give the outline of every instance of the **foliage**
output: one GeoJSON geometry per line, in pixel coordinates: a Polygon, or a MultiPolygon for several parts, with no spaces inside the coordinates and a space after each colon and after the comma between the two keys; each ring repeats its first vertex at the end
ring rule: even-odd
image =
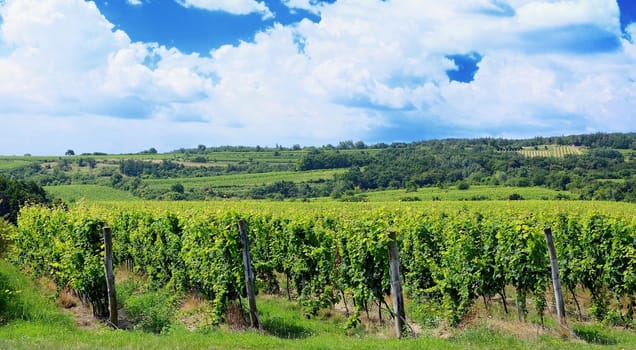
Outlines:
{"type": "Polygon", "coordinates": [[[105,225],[102,220],[82,215],[71,216],[61,208],[28,207],[22,210],[19,220],[19,229],[13,240],[13,250],[19,253],[13,257],[17,264],[30,266],[34,275],[47,275],[54,281],[59,290],[68,287],[76,291],[82,299],[92,304],[94,316],[103,317],[108,316],[106,292],[106,287],[103,264],[103,243],[101,237],[101,228],[105,225]]]}
{"type": "Polygon", "coordinates": [[[26,203],[47,203],[50,201],[44,189],[32,181],[25,181],[8,179],[0,174],[0,219],[6,219],[12,223],[16,223],[19,209],[26,203]]]}
{"type": "Polygon", "coordinates": [[[113,229],[115,261],[147,277],[149,288],[182,291],[195,290],[212,303],[212,320],[222,323],[228,303],[245,297],[241,245],[237,231],[237,219],[242,218],[247,221],[255,274],[263,291],[277,291],[281,285],[278,276],[286,277],[289,295],[295,295],[309,317],[345,298],[352,298],[355,306],[349,325],[356,326],[362,312],[367,312],[372,302],[381,306],[389,292],[388,256],[389,230],[397,230],[405,288],[413,298],[432,301],[440,306],[441,316],[453,324],[460,323],[476,297],[505,296],[506,285],[515,289],[519,319],[525,319],[528,312],[526,300],[532,296],[538,316],[542,317],[550,274],[543,233],[544,225],[553,226],[566,287],[581,285],[591,292],[593,303],[592,313],[600,320],[613,319],[628,325],[634,317],[630,299],[636,290],[636,228],[629,210],[624,216],[598,212],[568,212],[540,209],[534,213],[506,210],[489,204],[479,211],[465,209],[427,210],[395,206],[371,209],[365,205],[355,206],[352,202],[346,210],[322,208],[314,211],[281,211],[276,214],[255,209],[153,209],[145,204],[118,209],[77,207],[69,210],[30,207],[22,210],[15,242],[14,260],[37,274],[48,274],[60,288],[69,286],[99,307],[104,300],[103,271],[101,264],[100,229],[107,224],[113,229]]]}
{"type": "Polygon", "coordinates": [[[173,320],[175,310],[174,301],[165,291],[150,291],[144,293],[132,295],[124,301],[124,308],[128,316],[136,329],[140,329],[147,332],[160,333],[167,331],[173,320]]]}
{"type": "MultiPolygon", "coordinates": [[[[406,189],[410,191],[438,186],[449,187],[455,184],[474,186],[540,187],[573,193],[572,198],[636,202],[636,134],[600,134],[595,134],[513,140],[484,138],[435,140],[405,143],[366,145],[362,142],[344,141],[335,146],[309,147],[255,147],[235,146],[207,147],[203,145],[162,154],[153,149],[133,155],[107,155],[97,152],[69,157],[0,157],[0,171],[13,178],[34,181],[42,186],[87,184],[107,186],[129,192],[140,199],[199,200],[211,198],[268,198],[275,199],[320,197],[332,194],[338,196],[348,190],[363,191],[382,189],[406,189]],[[328,176],[306,178],[308,169],[332,169],[328,176]],[[188,191],[182,192],[169,188],[176,183],[182,183],[188,191]]],[[[486,199],[478,196],[473,199],[486,199]]]]}
{"type": "Polygon", "coordinates": [[[51,304],[48,298],[40,293],[37,287],[12,265],[3,260],[0,260],[0,326],[12,321],[18,320],[31,321],[41,321],[61,325],[67,327],[73,323],[68,316],[59,314],[55,306],[51,304]]]}

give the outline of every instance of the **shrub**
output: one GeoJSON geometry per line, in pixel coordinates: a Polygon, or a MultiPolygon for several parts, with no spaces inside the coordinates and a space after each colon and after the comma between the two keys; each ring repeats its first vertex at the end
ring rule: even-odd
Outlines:
{"type": "Polygon", "coordinates": [[[125,310],[131,321],[135,326],[135,328],[150,332],[159,333],[168,328],[172,321],[175,310],[174,301],[164,292],[156,291],[149,292],[137,295],[131,295],[124,303],[125,310]]]}
{"type": "Polygon", "coordinates": [[[511,200],[522,200],[524,199],[520,194],[516,193],[511,193],[513,194],[509,195],[508,199],[511,200]]]}

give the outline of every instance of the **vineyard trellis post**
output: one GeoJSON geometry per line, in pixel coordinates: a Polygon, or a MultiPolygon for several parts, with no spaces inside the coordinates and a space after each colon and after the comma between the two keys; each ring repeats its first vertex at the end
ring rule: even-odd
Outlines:
{"type": "Polygon", "coordinates": [[[116,328],[118,327],[118,315],[115,286],[115,278],[113,270],[112,232],[110,227],[103,227],[104,243],[104,267],[107,289],[109,312],[109,320],[112,326],[116,328]]]}
{"type": "Polygon", "coordinates": [[[246,290],[249,307],[251,326],[252,328],[262,329],[259,319],[256,304],[254,281],[254,274],[251,265],[251,261],[249,251],[249,239],[247,233],[246,225],[244,219],[239,219],[238,224],[240,237],[243,247],[243,259],[245,276],[246,290]]]}
{"type": "Polygon", "coordinates": [[[568,333],[567,322],[564,303],[559,275],[557,256],[553,241],[551,228],[547,226],[544,229],[544,233],[548,250],[550,256],[551,270],[557,313],[558,320],[562,333],[568,333]]]}
{"type": "Polygon", "coordinates": [[[390,269],[389,269],[391,289],[393,303],[396,334],[398,338],[402,338],[402,334],[405,324],[405,319],[404,302],[401,281],[400,282],[399,261],[399,252],[397,243],[396,232],[392,230],[389,233],[390,240],[389,253],[389,259],[390,269]]]}

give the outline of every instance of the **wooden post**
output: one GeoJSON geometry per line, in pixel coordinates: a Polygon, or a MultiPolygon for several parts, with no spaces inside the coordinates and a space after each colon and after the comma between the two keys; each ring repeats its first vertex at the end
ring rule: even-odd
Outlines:
{"type": "Polygon", "coordinates": [[[550,227],[544,227],[544,233],[550,257],[551,269],[554,293],[555,293],[555,298],[557,311],[557,315],[561,330],[563,334],[569,333],[567,329],[567,322],[564,303],[560,281],[559,274],[558,266],[558,262],[554,245],[552,236],[552,232],[550,227]]]}
{"type": "Polygon", "coordinates": [[[254,274],[251,265],[249,250],[249,241],[247,233],[245,221],[240,218],[238,225],[241,241],[243,245],[243,257],[245,276],[246,290],[248,299],[251,325],[253,328],[262,329],[259,320],[256,304],[254,282],[254,274]]]}
{"type": "Polygon", "coordinates": [[[402,338],[402,333],[404,329],[405,321],[404,301],[403,296],[402,287],[400,279],[399,264],[399,253],[397,244],[396,231],[389,231],[391,241],[389,249],[390,276],[391,290],[393,303],[396,334],[398,338],[402,338]]]}
{"type": "Polygon", "coordinates": [[[104,265],[106,280],[109,309],[109,321],[116,329],[118,326],[118,316],[116,296],[115,285],[115,279],[113,270],[112,255],[113,255],[112,248],[112,235],[110,227],[103,227],[104,241],[105,252],[104,257],[104,265]]]}

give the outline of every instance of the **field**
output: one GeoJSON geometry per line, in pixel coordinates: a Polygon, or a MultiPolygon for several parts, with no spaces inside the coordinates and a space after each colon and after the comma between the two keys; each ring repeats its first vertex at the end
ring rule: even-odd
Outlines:
{"type": "MultiPolygon", "coordinates": [[[[555,349],[636,349],[632,300],[636,299],[636,203],[579,200],[584,192],[572,186],[546,186],[571,190],[481,185],[494,182],[492,172],[472,177],[465,170],[494,165],[476,158],[455,172],[465,178],[436,182],[434,176],[447,170],[440,168],[418,169],[416,176],[383,187],[399,189],[363,191],[364,184],[333,191],[326,185],[343,184],[347,168],[309,171],[294,171],[311,149],[227,148],[212,151],[182,150],[165,154],[0,157],[0,172],[14,176],[26,175],[50,185],[44,189],[68,205],[50,208],[30,207],[21,212],[18,230],[0,221],[0,238],[12,237],[13,248],[6,257],[12,264],[0,260],[0,349],[64,348],[69,349],[261,348],[320,349],[555,349]],[[91,311],[105,317],[102,226],[112,227],[119,302],[128,331],[113,331],[90,315],[91,311]],[[408,323],[415,328],[418,338],[395,339],[390,311],[391,297],[387,257],[392,239],[398,244],[408,323]],[[241,312],[246,306],[241,246],[235,227],[240,218],[247,223],[262,331],[249,330],[241,312]],[[545,226],[553,228],[571,333],[564,338],[557,325],[544,234],[545,226]],[[281,200],[246,200],[247,194],[281,182],[316,185],[316,192],[291,197],[259,195],[281,200]],[[156,194],[182,194],[181,199],[206,199],[197,201],[144,200],[140,198],[178,198],[156,194]],[[140,160],[146,162],[142,173],[135,170],[140,160]],[[23,267],[28,279],[14,266],[23,267]],[[24,165],[41,164],[41,170],[24,165]],[[127,162],[133,172],[123,171],[127,162]]],[[[538,172],[515,167],[513,162],[532,161],[496,148],[491,154],[496,169],[511,168],[507,184],[522,184],[514,178],[532,179],[538,172]]],[[[549,145],[522,149],[526,157],[560,158],[589,152],[583,147],[549,145]]],[[[608,174],[592,180],[600,186],[628,187],[629,179],[608,174]]],[[[434,152],[439,144],[431,143],[411,153],[399,150],[389,154],[418,156],[418,151],[434,152]]],[[[438,155],[438,166],[455,155],[453,147],[438,155]]],[[[381,152],[381,149],[342,149],[332,152],[381,152]]],[[[360,165],[358,176],[373,167],[360,165]]],[[[621,150],[626,159],[634,152],[621,150]]],[[[384,166],[399,175],[396,167],[384,166]]],[[[561,179],[548,174],[547,180],[561,179]]]]}
{"type": "Polygon", "coordinates": [[[113,201],[134,201],[139,199],[133,196],[130,192],[123,191],[104,186],[94,185],[63,185],[61,186],[44,186],[45,190],[55,197],[58,197],[68,203],[74,203],[80,201],[92,202],[113,201]]]}
{"type": "Polygon", "coordinates": [[[578,155],[583,154],[585,148],[574,146],[545,145],[541,146],[531,147],[525,147],[518,152],[528,157],[555,157],[559,158],[568,155],[578,155]]]}
{"type": "MultiPolygon", "coordinates": [[[[204,166],[219,166],[224,167],[249,163],[261,163],[271,165],[282,165],[292,168],[301,157],[307,153],[308,149],[292,150],[265,149],[260,151],[251,150],[247,151],[236,150],[230,151],[210,151],[206,153],[187,152],[183,150],[179,150],[169,153],[163,153],[151,154],[147,153],[131,154],[87,154],[68,156],[0,156],[0,170],[11,169],[30,164],[51,164],[65,161],[74,162],[81,159],[92,159],[96,161],[97,166],[118,166],[120,161],[128,160],[158,162],[165,161],[172,161],[178,164],[197,167],[204,166]]],[[[344,154],[351,153],[359,153],[374,154],[380,151],[379,149],[344,149],[338,151],[344,154]]]]}
{"type": "Polygon", "coordinates": [[[501,200],[508,200],[515,194],[522,197],[516,199],[532,200],[545,200],[563,198],[575,198],[575,196],[567,191],[559,191],[538,187],[507,187],[485,186],[471,186],[466,190],[459,190],[455,185],[454,187],[444,188],[434,187],[420,188],[416,191],[408,192],[404,190],[371,191],[365,193],[369,201],[374,202],[409,201],[478,201],[501,200]]]}
{"type": "MultiPolygon", "coordinates": [[[[52,311],[47,315],[29,316],[0,327],[0,349],[64,348],[69,349],[134,348],[155,349],[180,348],[225,348],[356,349],[412,349],[424,348],[447,349],[596,349],[635,348],[636,335],[630,330],[597,325],[591,322],[592,312],[584,312],[584,321],[578,321],[571,297],[567,298],[571,328],[578,337],[565,340],[560,337],[553,310],[546,314],[543,328],[533,306],[529,307],[529,321],[518,321],[515,312],[505,314],[494,298],[487,309],[476,299],[467,316],[462,318],[458,327],[449,326],[443,315],[412,297],[407,299],[407,314],[411,323],[418,326],[418,339],[394,339],[390,319],[385,315],[384,324],[379,324],[376,318],[360,315],[362,323],[352,329],[346,326],[349,322],[342,305],[322,308],[313,316],[306,318],[308,305],[301,300],[288,302],[284,290],[284,276],[279,276],[282,289],[278,295],[261,292],[257,300],[264,332],[237,330],[224,324],[216,325],[208,320],[214,309],[212,301],[204,301],[188,307],[190,301],[181,301],[172,324],[158,335],[139,330],[113,332],[103,325],[91,330],[77,328],[73,320],[52,311]],[[192,319],[203,320],[203,326],[194,331],[190,330],[192,319]]],[[[473,221],[475,212],[484,214],[488,222],[499,222],[498,227],[509,220],[518,220],[541,228],[562,213],[575,220],[593,215],[606,215],[632,226],[636,208],[633,204],[583,201],[507,200],[502,201],[444,201],[351,203],[323,202],[215,201],[203,202],[130,201],[116,202],[102,201],[70,209],[69,220],[68,232],[58,231],[60,235],[81,235],[94,222],[92,218],[103,218],[111,224],[118,238],[123,239],[120,225],[142,225],[126,226],[131,232],[128,245],[116,247],[118,252],[140,252],[140,247],[154,247],[135,259],[151,259],[151,251],[160,253],[160,260],[138,260],[140,276],[154,276],[158,270],[149,269],[172,259],[167,257],[172,239],[170,221],[177,217],[186,231],[180,233],[184,238],[194,233],[193,228],[209,225],[228,227],[229,220],[239,212],[250,218],[251,226],[256,230],[260,221],[264,231],[253,231],[255,235],[266,234],[272,228],[291,234],[302,249],[294,253],[298,260],[280,257],[296,265],[304,259],[321,259],[326,250],[301,240],[303,236],[292,230],[317,225],[316,235],[326,228],[318,223],[344,220],[332,234],[340,235],[341,230],[354,230],[344,235],[351,240],[347,245],[352,248],[358,233],[369,235],[369,242],[380,242],[373,225],[385,225],[382,216],[393,217],[394,225],[404,234],[417,227],[420,220],[436,225],[430,218],[444,218],[453,227],[461,222],[453,219],[456,215],[473,221]],[[369,228],[361,230],[349,224],[349,220],[369,228]],[[129,219],[140,214],[145,218],[137,222],[129,219]]],[[[475,235],[469,225],[465,236],[453,230],[444,232],[451,241],[459,244],[456,248],[444,247],[445,252],[459,252],[472,244],[462,240],[475,235]]],[[[68,244],[77,240],[60,237],[54,245],[58,255],[67,246],[76,250],[71,254],[62,253],[61,257],[77,256],[80,245],[68,244]]],[[[205,240],[195,244],[185,256],[198,256],[197,249],[201,249],[211,256],[222,241],[208,245],[205,240]]],[[[253,236],[255,266],[262,266],[263,240],[253,236]]],[[[8,287],[3,285],[4,290],[24,290],[20,297],[39,299],[32,293],[42,287],[8,287]]],[[[582,289],[576,293],[585,311],[589,306],[589,294],[582,289]]],[[[271,248],[281,245],[276,235],[265,240],[271,248]]],[[[68,214],[60,212],[44,222],[58,222],[68,214]]],[[[412,257],[404,255],[406,271],[411,271],[412,257]]],[[[514,307],[514,289],[508,288],[510,307],[514,307]]],[[[345,288],[346,294],[353,298],[356,289],[345,288]]],[[[5,264],[1,269],[2,275],[13,269],[5,264]]],[[[60,270],[52,276],[66,276],[69,271],[60,270]]],[[[63,261],[52,266],[54,272],[64,265],[63,261]]],[[[292,284],[292,295],[298,296],[300,292],[292,284]]],[[[417,235],[404,240],[416,244],[417,235]]],[[[125,289],[126,282],[120,276],[119,283],[125,289]]],[[[38,309],[52,310],[49,305],[38,309]]],[[[607,225],[615,225],[615,221],[607,221],[607,225]]],[[[345,245],[337,249],[344,253],[345,245]]],[[[47,298],[39,303],[51,303],[47,298]]],[[[461,268],[459,276],[466,276],[461,268]]]]}
{"type": "Polygon", "coordinates": [[[149,179],[144,181],[151,188],[166,189],[176,183],[180,183],[184,186],[186,190],[193,188],[200,189],[204,187],[215,189],[227,189],[236,190],[240,192],[245,192],[256,186],[270,184],[281,181],[300,182],[318,181],[328,179],[333,179],[334,175],[344,173],[345,169],[338,169],[334,170],[326,170],[295,172],[279,172],[257,173],[229,175],[222,175],[209,177],[191,178],[165,179],[149,179]]]}
{"type": "MultiPolygon", "coordinates": [[[[365,201],[372,202],[415,201],[475,201],[508,200],[514,195],[520,195],[522,200],[547,200],[577,198],[574,194],[567,191],[559,191],[536,187],[507,187],[485,186],[472,186],[467,190],[460,190],[455,187],[445,188],[431,187],[419,189],[413,192],[402,190],[368,191],[363,194],[365,201]]],[[[298,173],[270,173],[220,176],[216,177],[146,180],[150,188],[167,189],[177,183],[181,183],[186,190],[205,188],[231,190],[239,193],[248,191],[256,185],[270,184],[279,181],[317,181],[321,179],[328,179],[341,171],[314,171],[298,173]]],[[[45,190],[71,204],[83,199],[89,202],[140,200],[128,192],[114,189],[110,187],[95,185],[61,185],[59,186],[46,186],[45,190]]],[[[334,202],[331,197],[323,197],[309,200],[321,202],[334,202]]]]}

